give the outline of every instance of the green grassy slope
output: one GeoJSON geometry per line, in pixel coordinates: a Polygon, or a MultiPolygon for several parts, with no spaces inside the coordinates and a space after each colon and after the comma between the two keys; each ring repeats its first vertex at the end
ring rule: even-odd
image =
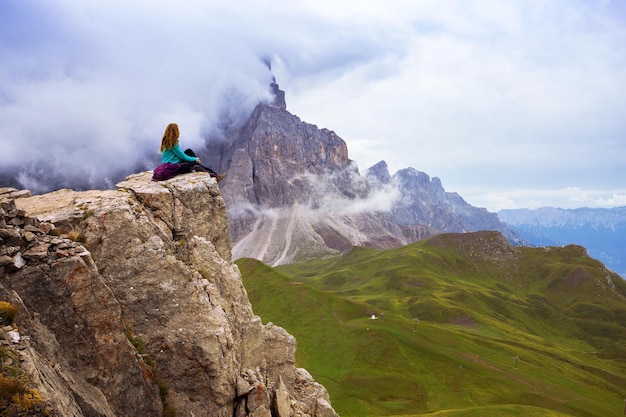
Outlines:
{"type": "Polygon", "coordinates": [[[356,249],[343,257],[272,268],[252,259],[237,260],[254,310],[265,322],[270,321],[285,328],[298,339],[297,364],[308,369],[329,391],[333,405],[342,417],[359,416],[599,416],[622,415],[626,393],[626,282],[586,255],[584,249],[575,245],[562,248],[512,248],[498,233],[482,232],[467,234],[448,234],[393,250],[356,249]]]}

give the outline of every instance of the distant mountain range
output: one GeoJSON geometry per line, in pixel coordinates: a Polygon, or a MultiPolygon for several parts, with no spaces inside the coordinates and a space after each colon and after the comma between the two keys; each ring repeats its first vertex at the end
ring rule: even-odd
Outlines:
{"type": "Polygon", "coordinates": [[[607,209],[595,208],[564,209],[548,207],[532,210],[527,209],[503,210],[497,212],[500,220],[509,224],[532,245],[543,246],[560,246],[570,244],[576,244],[584,246],[588,250],[589,255],[601,261],[610,269],[626,278],[626,207],[620,207],[607,209]]]}

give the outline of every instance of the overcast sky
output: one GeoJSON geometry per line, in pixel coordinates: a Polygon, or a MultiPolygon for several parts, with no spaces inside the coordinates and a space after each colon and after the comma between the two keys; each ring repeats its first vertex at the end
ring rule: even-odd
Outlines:
{"type": "Polygon", "coordinates": [[[157,152],[162,131],[169,121],[178,121],[185,146],[199,145],[205,135],[217,132],[219,119],[245,117],[257,102],[268,98],[267,86],[273,75],[286,94],[287,109],[307,122],[333,130],[348,143],[349,157],[357,162],[361,172],[384,158],[392,173],[407,166],[440,178],[446,191],[459,193],[468,203],[494,211],[504,208],[535,208],[548,205],[565,208],[626,206],[626,0],[379,0],[244,1],[170,0],[0,0],[0,164],[18,169],[33,167],[42,157],[71,174],[95,178],[157,152]],[[263,64],[262,57],[271,58],[272,75],[263,64]]]}

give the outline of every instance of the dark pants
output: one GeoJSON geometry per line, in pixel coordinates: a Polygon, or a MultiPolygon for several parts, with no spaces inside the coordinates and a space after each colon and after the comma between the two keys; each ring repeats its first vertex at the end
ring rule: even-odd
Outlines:
{"type": "MultiPolygon", "coordinates": [[[[216,177],[217,173],[211,169],[196,162],[184,162],[180,164],[181,168],[179,169],[178,173],[188,173],[193,171],[200,172],[205,172],[209,173],[212,177],[216,177]]],[[[183,152],[187,155],[192,157],[196,157],[196,155],[192,149],[187,149],[183,152]]]]}

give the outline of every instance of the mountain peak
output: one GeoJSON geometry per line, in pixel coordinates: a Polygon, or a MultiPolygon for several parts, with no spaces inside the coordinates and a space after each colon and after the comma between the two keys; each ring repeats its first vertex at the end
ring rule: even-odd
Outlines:
{"type": "Polygon", "coordinates": [[[464,254],[470,258],[477,257],[496,263],[501,263],[509,259],[516,259],[519,255],[518,251],[507,240],[501,233],[494,231],[478,231],[467,233],[451,233],[438,235],[428,240],[426,244],[430,246],[452,248],[464,254]]]}
{"type": "Polygon", "coordinates": [[[272,93],[273,93],[274,97],[274,98],[271,104],[282,109],[286,110],[287,106],[286,108],[285,92],[279,88],[279,86],[274,80],[270,85],[272,93]]]}
{"type": "Polygon", "coordinates": [[[365,174],[366,178],[370,179],[381,184],[387,184],[392,181],[390,176],[387,164],[384,160],[382,160],[372,166],[367,170],[365,174]]]}
{"type": "Polygon", "coordinates": [[[306,123],[280,106],[264,104],[257,106],[243,126],[220,149],[220,160],[209,164],[229,174],[222,184],[222,191],[229,210],[229,224],[236,257],[254,257],[272,265],[336,254],[357,246],[384,248],[399,246],[443,232],[463,232],[487,229],[500,231],[509,237],[510,232],[498,219],[497,215],[469,205],[457,194],[445,192],[439,179],[411,168],[401,170],[391,177],[386,161],[381,161],[369,168],[362,177],[355,164],[349,159],[347,145],[335,132],[306,123]]]}

